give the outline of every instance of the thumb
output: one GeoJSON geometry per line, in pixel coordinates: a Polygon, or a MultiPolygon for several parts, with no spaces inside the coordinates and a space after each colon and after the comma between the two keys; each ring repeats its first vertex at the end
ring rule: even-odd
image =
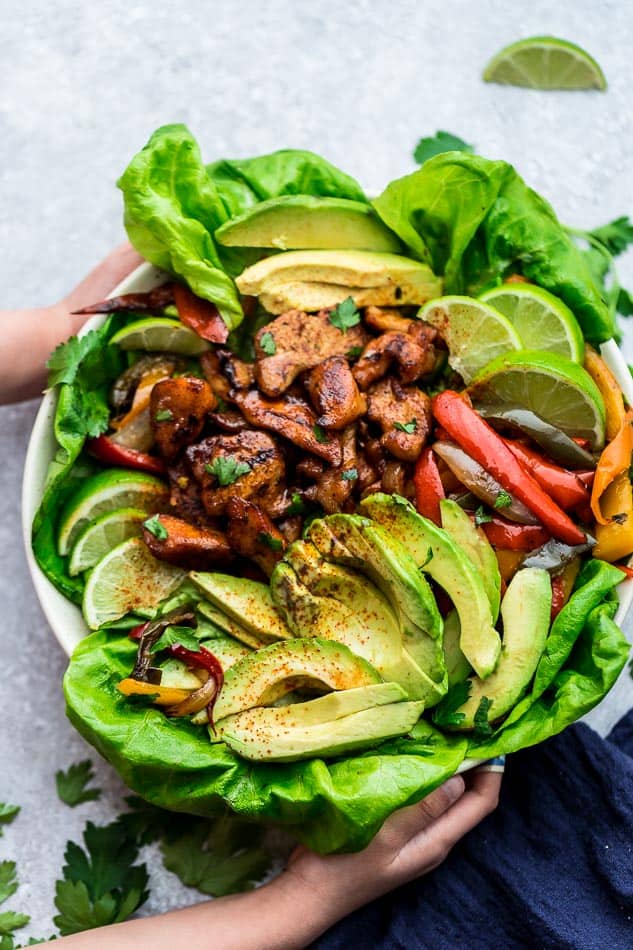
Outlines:
{"type": "Polygon", "coordinates": [[[431,824],[446,811],[464,794],[465,786],[463,778],[459,775],[455,775],[419,802],[396,812],[389,818],[385,825],[393,836],[403,845],[412,837],[431,824]]]}

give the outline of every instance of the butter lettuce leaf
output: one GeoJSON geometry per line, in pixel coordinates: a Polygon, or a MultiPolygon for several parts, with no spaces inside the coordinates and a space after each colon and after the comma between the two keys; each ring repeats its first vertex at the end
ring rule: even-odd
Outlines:
{"type": "Polygon", "coordinates": [[[568,232],[560,223],[548,202],[527,186],[510,164],[464,153],[450,152],[431,158],[418,170],[389,184],[373,204],[381,218],[407,245],[414,256],[430,264],[436,273],[444,275],[446,292],[475,294],[517,271],[562,299],[574,312],[588,341],[599,343],[613,336],[615,329],[613,319],[584,257],[568,232]]]}

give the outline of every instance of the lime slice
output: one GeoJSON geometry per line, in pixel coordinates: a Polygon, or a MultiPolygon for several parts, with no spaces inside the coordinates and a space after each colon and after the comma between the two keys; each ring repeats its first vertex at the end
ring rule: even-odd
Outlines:
{"type": "Polygon", "coordinates": [[[603,447],[605,435],[605,412],[603,400],[595,383],[584,369],[571,361],[555,354],[536,351],[524,351],[500,357],[480,372],[471,385],[469,392],[475,404],[484,403],[498,406],[511,405],[531,410],[539,417],[560,429],[572,438],[587,439],[594,451],[603,447]]]}
{"type": "Polygon", "coordinates": [[[80,489],[65,507],[60,518],[58,533],[58,550],[61,555],[67,555],[84,529],[98,516],[116,509],[131,507],[152,513],[163,509],[169,498],[169,491],[165,483],[152,475],[120,469],[109,469],[86,480],[80,489]]]}
{"type": "Polygon", "coordinates": [[[71,553],[68,569],[69,575],[74,576],[93,567],[114,547],[131,537],[140,536],[142,523],[148,516],[147,512],[134,508],[122,508],[103,514],[88,524],[78,537],[71,553]]]}
{"type": "Polygon", "coordinates": [[[521,349],[521,341],[516,331],[506,317],[494,308],[476,299],[463,296],[445,296],[429,301],[418,313],[419,318],[432,325],[438,330],[448,346],[450,367],[461,375],[467,385],[477,372],[497,357],[509,351],[521,349]]]}
{"type": "Polygon", "coordinates": [[[110,342],[116,344],[125,350],[143,350],[151,352],[168,352],[188,356],[196,356],[210,349],[210,345],[178,320],[155,317],[150,317],[132,323],[120,330],[111,338],[110,342]]]}
{"type": "Polygon", "coordinates": [[[172,565],[160,561],[152,556],[141,538],[131,538],[118,545],[103,558],[89,574],[84,593],[82,609],[85,621],[91,629],[97,629],[105,623],[116,620],[130,612],[154,607],[163,599],[171,594],[186,576],[186,572],[172,565]]]}
{"type": "Polygon", "coordinates": [[[488,303],[505,315],[512,324],[520,337],[524,349],[553,352],[581,364],[584,358],[584,339],[576,318],[570,309],[559,299],[547,291],[539,287],[525,284],[504,284],[481,295],[480,299],[488,303]]]}
{"type": "Polygon", "coordinates": [[[537,36],[518,41],[505,47],[490,60],[484,70],[483,77],[485,81],[544,90],[559,89],[565,90],[606,89],[606,79],[599,65],[585,50],[573,43],[551,36],[537,36]]]}

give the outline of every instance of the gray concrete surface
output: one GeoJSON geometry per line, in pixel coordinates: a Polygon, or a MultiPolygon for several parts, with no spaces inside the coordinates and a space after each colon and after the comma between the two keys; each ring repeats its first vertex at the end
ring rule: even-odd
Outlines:
{"type": "MultiPolygon", "coordinates": [[[[107,0],[100,4],[5,0],[0,17],[3,51],[0,61],[0,187],[1,307],[20,307],[51,301],[63,294],[123,235],[116,178],[156,125],[185,120],[197,135],[207,158],[245,156],[287,146],[314,148],[374,189],[413,168],[411,153],[417,138],[441,128],[456,132],[488,156],[510,159],[534,187],[550,199],[566,223],[591,227],[633,210],[633,115],[630,104],[633,15],[623,2],[544,2],[362,0],[346,5],[332,0],[241,2],[107,0]],[[488,57],[510,40],[543,32],[559,34],[586,46],[603,65],[609,81],[608,94],[538,93],[483,84],[479,75],[488,57]]],[[[36,405],[0,409],[0,498],[0,581],[3,628],[2,722],[0,726],[0,800],[20,803],[23,812],[0,841],[0,856],[17,859],[22,886],[10,905],[33,915],[25,935],[50,935],[54,888],[67,838],[78,839],[86,818],[105,822],[120,811],[124,789],[112,770],[94,756],[103,799],[70,811],[55,798],[54,771],[91,753],[65,719],[60,684],[66,661],[46,625],[31,588],[19,535],[19,495],[24,453],[36,405]]],[[[153,891],[144,913],[196,900],[148,851],[153,891]]],[[[603,731],[633,703],[629,674],[594,719],[603,731]]],[[[633,260],[624,260],[622,272],[633,284],[633,260]]],[[[633,362],[633,332],[627,332],[626,349],[633,362]]]]}

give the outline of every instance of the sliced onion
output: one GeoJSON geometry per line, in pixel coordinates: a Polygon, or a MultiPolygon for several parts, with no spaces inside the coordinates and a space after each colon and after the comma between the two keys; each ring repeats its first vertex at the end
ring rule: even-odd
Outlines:
{"type": "Polygon", "coordinates": [[[167,710],[167,715],[176,717],[183,716],[192,715],[198,712],[205,707],[212,703],[218,690],[218,684],[214,677],[210,675],[207,681],[198,689],[193,692],[184,700],[175,706],[171,707],[167,710]]]}

